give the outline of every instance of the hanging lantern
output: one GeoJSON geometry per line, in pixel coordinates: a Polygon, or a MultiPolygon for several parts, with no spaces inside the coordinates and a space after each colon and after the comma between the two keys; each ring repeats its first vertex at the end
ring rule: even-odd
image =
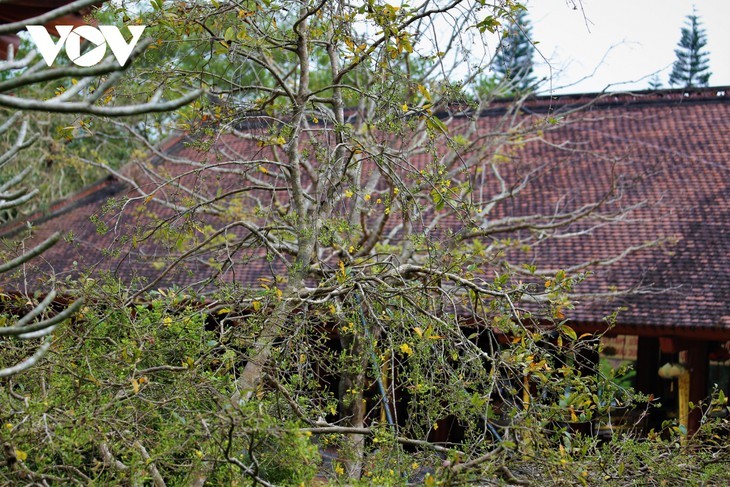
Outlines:
{"type": "Polygon", "coordinates": [[[678,378],[688,370],[682,365],[680,364],[673,364],[668,362],[663,365],[658,371],[659,376],[664,379],[671,379],[678,378]]]}

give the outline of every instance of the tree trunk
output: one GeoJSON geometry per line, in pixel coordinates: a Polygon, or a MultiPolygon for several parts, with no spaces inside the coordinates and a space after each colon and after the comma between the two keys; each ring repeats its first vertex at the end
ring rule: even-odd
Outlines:
{"type": "MultiPolygon", "coordinates": [[[[365,426],[366,404],[363,393],[366,386],[367,356],[365,352],[363,340],[356,335],[341,335],[340,340],[344,351],[349,352],[350,358],[350,363],[340,381],[340,393],[341,415],[346,425],[350,427],[361,428],[365,426]]],[[[365,435],[356,434],[346,436],[346,444],[343,453],[345,468],[348,478],[355,479],[361,479],[365,449],[365,435]]]]}

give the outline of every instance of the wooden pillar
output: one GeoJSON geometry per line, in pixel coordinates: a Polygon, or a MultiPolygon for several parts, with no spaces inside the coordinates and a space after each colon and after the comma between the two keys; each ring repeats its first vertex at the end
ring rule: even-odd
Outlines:
{"type": "MultiPolygon", "coordinates": [[[[665,387],[664,380],[660,379],[658,375],[658,370],[661,364],[661,354],[659,340],[655,337],[639,337],[637,343],[636,360],[635,367],[636,373],[634,386],[636,391],[645,394],[651,398],[663,398],[663,387],[665,387]]],[[[647,407],[638,403],[637,407],[645,410],[646,414],[641,416],[643,418],[641,422],[637,427],[639,432],[643,434],[656,425],[656,418],[661,415],[654,407],[647,407]]]]}
{"type": "Polygon", "coordinates": [[[661,393],[657,371],[660,366],[660,355],[659,342],[657,338],[649,337],[639,337],[637,348],[636,373],[636,391],[646,394],[653,394],[658,397],[661,393]]]}
{"type": "MultiPolygon", "coordinates": [[[[678,421],[680,426],[684,428],[684,432],[689,433],[690,432],[689,425],[689,390],[692,383],[691,379],[691,375],[689,371],[684,371],[677,377],[678,387],[678,421]]],[[[683,443],[687,437],[683,437],[682,439],[683,443]]]]}
{"type": "MultiPolygon", "coordinates": [[[[709,366],[708,351],[708,343],[704,341],[700,342],[692,342],[686,353],[686,366],[690,374],[689,397],[689,401],[696,406],[702,401],[707,398],[707,378],[709,366]]],[[[693,434],[699,429],[702,412],[700,409],[695,407],[689,414],[688,423],[688,430],[689,434],[693,434]]]]}

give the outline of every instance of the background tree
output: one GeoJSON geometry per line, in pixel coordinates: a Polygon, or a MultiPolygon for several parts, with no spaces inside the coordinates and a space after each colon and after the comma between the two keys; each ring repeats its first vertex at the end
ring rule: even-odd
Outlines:
{"type": "Polygon", "coordinates": [[[535,90],[537,84],[533,72],[535,49],[531,39],[531,29],[527,15],[527,10],[521,9],[511,19],[507,27],[502,33],[500,44],[492,62],[492,68],[496,73],[499,81],[513,87],[514,90],[523,91],[535,90]]]}
{"type": "Polygon", "coordinates": [[[703,50],[707,42],[705,30],[703,29],[697,15],[694,13],[687,16],[687,21],[681,31],[681,38],[675,51],[676,57],[669,80],[670,85],[678,85],[685,88],[701,86],[707,86],[710,78],[708,52],[703,50]]]}
{"type": "Polygon", "coordinates": [[[652,77],[649,82],[649,89],[652,90],[658,90],[662,88],[663,84],[658,74],[658,73],[653,76],[652,77]]]}

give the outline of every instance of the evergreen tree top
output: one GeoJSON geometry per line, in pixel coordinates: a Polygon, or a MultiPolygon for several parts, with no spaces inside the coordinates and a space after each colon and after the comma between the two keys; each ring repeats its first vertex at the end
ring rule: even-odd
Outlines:
{"type": "Polygon", "coordinates": [[[708,52],[703,50],[707,43],[706,34],[697,15],[693,11],[687,18],[685,25],[681,30],[681,38],[675,51],[676,57],[669,80],[670,85],[679,85],[683,87],[688,87],[708,86],[710,76],[708,52]]]}
{"type": "Polygon", "coordinates": [[[505,31],[492,63],[493,69],[496,73],[499,81],[512,83],[515,89],[521,91],[527,91],[535,88],[536,82],[533,72],[533,57],[535,48],[530,39],[531,35],[531,29],[525,10],[520,10],[514,17],[505,31]]]}

